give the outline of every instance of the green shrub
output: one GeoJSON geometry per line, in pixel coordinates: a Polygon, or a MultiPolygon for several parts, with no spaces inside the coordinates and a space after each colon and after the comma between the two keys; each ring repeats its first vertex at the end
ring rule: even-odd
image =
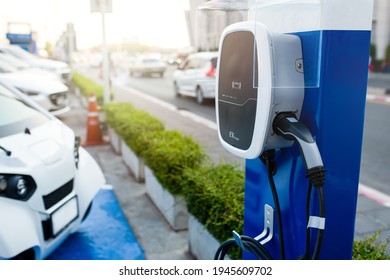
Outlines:
{"type": "Polygon", "coordinates": [[[108,125],[116,131],[137,156],[143,156],[143,152],[146,150],[145,141],[145,134],[152,131],[160,131],[164,130],[164,123],[145,112],[134,108],[133,106],[127,103],[111,103],[104,106],[104,110],[106,111],[106,121],[108,125]]]}
{"type": "Polygon", "coordinates": [[[88,97],[89,92],[90,93],[94,93],[96,95],[97,101],[97,102],[101,104],[103,103],[104,95],[103,87],[92,80],[76,72],[72,72],[72,81],[75,86],[79,88],[83,96],[88,97]]]}
{"type": "Polygon", "coordinates": [[[385,249],[390,242],[390,240],[384,241],[385,242],[380,242],[377,240],[379,236],[380,232],[377,232],[371,236],[370,236],[363,240],[354,242],[353,250],[352,255],[353,260],[386,260],[390,259],[390,257],[385,249]]]}
{"type": "Polygon", "coordinates": [[[158,131],[147,134],[143,134],[143,137],[140,141],[145,148],[142,153],[144,159],[146,164],[153,172],[156,177],[163,187],[167,189],[172,195],[179,195],[183,194],[182,184],[183,176],[183,171],[187,169],[194,169],[198,168],[206,157],[206,155],[200,145],[189,136],[185,136],[179,132],[174,130],[169,131],[158,131]]]}
{"type": "Polygon", "coordinates": [[[131,104],[127,103],[117,103],[113,102],[104,105],[103,109],[106,113],[106,117],[105,120],[108,126],[109,125],[112,129],[113,127],[114,130],[117,125],[117,116],[126,112],[135,110],[135,109],[131,104]]]}
{"type": "MultiPolygon", "coordinates": [[[[244,172],[237,166],[229,164],[221,164],[214,166],[211,164],[207,164],[198,169],[187,169],[184,174],[184,195],[186,199],[188,207],[188,211],[202,223],[215,238],[222,243],[228,239],[232,239],[232,230],[243,233],[244,207],[244,172]]],[[[234,259],[240,258],[238,249],[230,255],[234,259]]]]}

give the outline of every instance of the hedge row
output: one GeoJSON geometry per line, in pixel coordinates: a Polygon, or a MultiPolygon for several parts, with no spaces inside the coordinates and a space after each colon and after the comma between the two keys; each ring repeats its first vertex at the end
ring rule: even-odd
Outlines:
{"type": "Polygon", "coordinates": [[[78,88],[83,96],[87,97],[90,92],[95,93],[97,100],[98,103],[101,104],[103,103],[104,95],[103,87],[92,80],[76,72],[72,72],[72,81],[74,85],[78,88]]]}
{"type": "MultiPolygon", "coordinates": [[[[187,202],[188,211],[202,223],[214,237],[222,243],[227,240],[232,238],[232,230],[239,232],[243,232],[244,205],[244,174],[240,167],[234,165],[222,163],[216,166],[209,164],[196,169],[189,169],[185,170],[182,183],[183,183],[184,195],[187,202]]],[[[229,253],[230,257],[234,259],[241,259],[240,250],[236,250],[229,253]]]]}
{"type": "Polygon", "coordinates": [[[151,132],[164,131],[164,124],[159,120],[151,116],[145,112],[134,108],[133,106],[128,103],[110,103],[104,106],[104,110],[106,111],[106,123],[115,130],[132,150],[139,156],[143,156],[144,148],[144,143],[147,139],[144,135],[151,132]]]}
{"type": "Polygon", "coordinates": [[[126,103],[112,103],[105,106],[107,124],[116,131],[135,153],[143,158],[164,188],[176,195],[184,195],[190,211],[214,236],[218,240],[222,242],[231,237],[232,229],[242,233],[243,225],[244,185],[244,173],[236,166],[221,163],[218,167],[213,164],[199,144],[190,137],[174,130],[165,130],[163,124],[158,120],[144,112],[138,110],[126,103]]]}

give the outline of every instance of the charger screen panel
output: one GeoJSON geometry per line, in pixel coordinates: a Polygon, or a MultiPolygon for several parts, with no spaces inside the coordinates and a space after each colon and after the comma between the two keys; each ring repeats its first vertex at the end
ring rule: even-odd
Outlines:
{"type": "Polygon", "coordinates": [[[257,96],[258,92],[255,86],[257,83],[257,52],[255,46],[255,39],[253,33],[248,31],[238,31],[227,34],[224,38],[220,53],[220,58],[218,88],[218,99],[219,127],[222,138],[225,142],[239,149],[246,150],[251,146],[252,142],[256,117],[257,103],[257,96]]]}

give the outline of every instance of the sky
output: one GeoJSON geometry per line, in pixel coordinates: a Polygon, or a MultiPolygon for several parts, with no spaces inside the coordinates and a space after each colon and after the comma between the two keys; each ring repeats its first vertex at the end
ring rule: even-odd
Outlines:
{"type": "MultiPolygon", "coordinates": [[[[189,41],[184,13],[188,8],[188,0],[112,0],[112,13],[105,15],[106,31],[106,43],[111,44],[126,42],[133,42],[164,47],[185,47],[189,45],[189,41]]],[[[9,23],[21,22],[30,24],[33,31],[37,32],[38,47],[44,47],[46,42],[54,44],[66,27],[67,22],[72,22],[75,27],[77,38],[77,48],[82,49],[102,44],[102,17],[100,13],[91,13],[90,0],[0,0],[0,42],[4,41],[5,35],[9,23]]],[[[29,29],[27,24],[11,24],[12,29],[29,29]]]]}

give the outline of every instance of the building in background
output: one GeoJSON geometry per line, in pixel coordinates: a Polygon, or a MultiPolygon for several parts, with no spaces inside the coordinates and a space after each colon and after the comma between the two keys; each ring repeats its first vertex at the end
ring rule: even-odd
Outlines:
{"type": "MultiPolygon", "coordinates": [[[[206,11],[199,11],[198,6],[209,1],[205,0],[189,0],[190,8],[186,13],[187,25],[190,40],[190,44],[197,50],[217,50],[220,36],[224,27],[235,22],[242,21],[247,19],[247,12],[226,12],[222,11],[218,12],[214,11],[210,13],[206,11]]],[[[385,60],[386,56],[386,50],[390,45],[390,0],[374,0],[374,9],[373,18],[372,37],[371,41],[376,49],[376,60],[385,60]]]]}
{"type": "Polygon", "coordinates": [[[209,1],[203,0],[189,0],[190,9],[184,13],[186,13],[187,26],[191,45],[198,51],[213,51],[218,49],[220,37],[224,28],[229,25],[236,22],[247,20],[247,11],[214,11],[198,10],[199,5],[209,1]]]}
{"type": "Polygon", "coordinates": [[[384,60],[386,57],[386,51],[390,44],[390,0],[374,0],[374,5],[373,22],[371,42],[375,46],[376,50],[376,59],[380,60],[384,60]]]}

